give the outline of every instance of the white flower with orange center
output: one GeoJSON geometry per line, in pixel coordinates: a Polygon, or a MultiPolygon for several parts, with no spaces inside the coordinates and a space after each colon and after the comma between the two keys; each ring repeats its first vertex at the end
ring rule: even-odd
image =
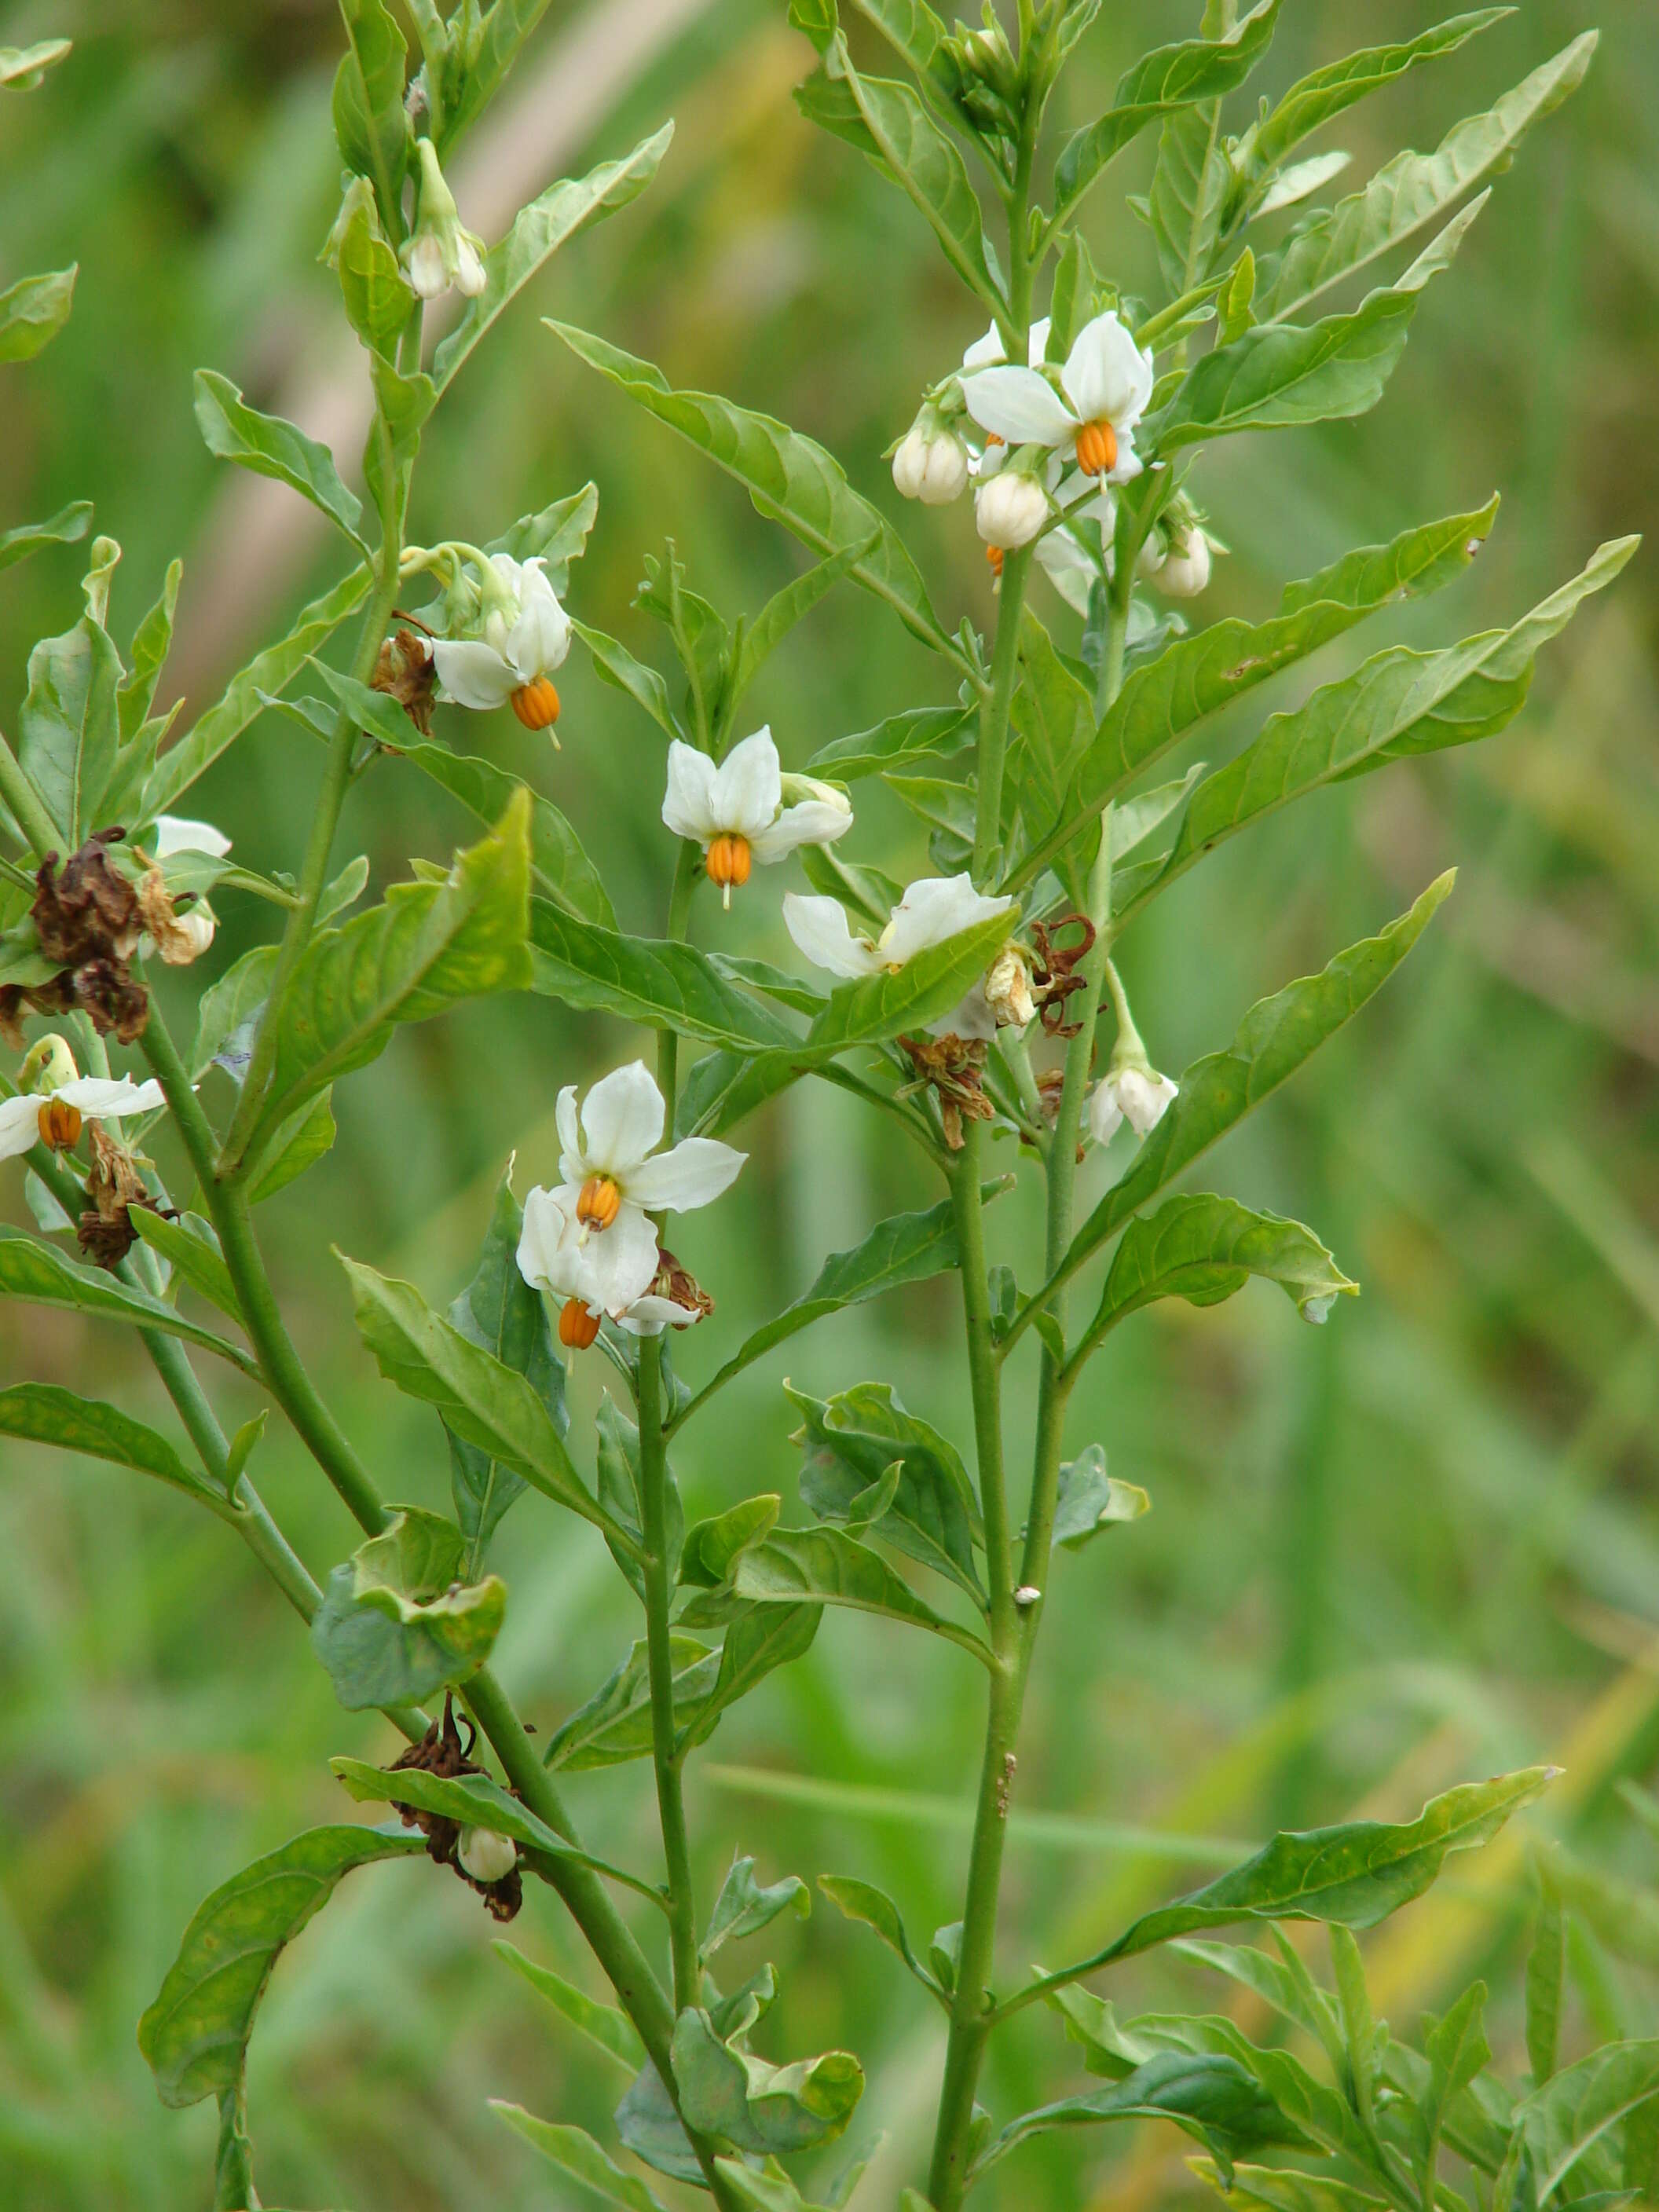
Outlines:
{"type": "Polygon", "coordinates": [[[661,818],[671,831],[702,847],[708,878],[723,890],[723,904],[729,908],[731,889],[746,884],[753,864],[770,865],[782,860],[804,843],[830,844],[853,825],[851,803],[834,787],[811,778],[790,777],[789,785],[806,794],[796,803],[785,805],[785,780],[769,726],[738,742],[718,766],[708,756],[676,738],[669,747],[667,783],[661,818]]]}
{"type": "MultiPolygon", "coordinates": [[[[782,917],[793,939],[807,959],[834,974],[849,979],[896,973],[918,955],[992,918],[1013,913],[1016,901],[979,894],[966,873],[918,880],[907,889],[884,929],[874,938],[853,933],[845,909],[831,896],[786,894],[782,917]]],[[[976,985],[951,1014],[928,1025],[931,1034],[990,1037],[997,1026],[981,985],[976,985]]]]}
{"type": "Polygon", "coordinates": [[[1155,378],[1152,358],[1139,347],[1115,311],[1108,311],[1085,324],[1060,368],[1042,362],[1048,333],[1047,323],[1038,323],[1030,332],[1030,365],[1022,368],[999,360],[1000,344],[991,333],[965,356],[962,390],[969,412],[982,428],[1015,446],[1036,444],[1055,452],[1071,451],[1083,475],[1108,483],[1126,483],[1142,471],[1132,436],[1150,400],[1155,378]]]}
{"type": "Polygon", "coordinates": [[[482,591],[477,635],[433,640],[432,650],[440,682],[450,701],[473,710],[488,711],[508,704],[522,724],[530,729],[550,728],[559,717],[560,700],[550,674],[562,664],[569,651],[572,628],[539,556],[520,562],[506,555],[480,556],[482,591]]]}
{"type": "Polygon", "coordinates": [[[21,1068],[22,1095],[0,1099],[0,1160],[21,1156],[40,1142],[53,1151],[69,1150],[78,1141],[85,1121],[114,1120],[155,1111],[166,1103],[160,1085],[153,1079],[137,1085],[129,1078],[80,1077],[66,1041],[54,1034],[40,1040],[32,1049],[21,1068]]]}

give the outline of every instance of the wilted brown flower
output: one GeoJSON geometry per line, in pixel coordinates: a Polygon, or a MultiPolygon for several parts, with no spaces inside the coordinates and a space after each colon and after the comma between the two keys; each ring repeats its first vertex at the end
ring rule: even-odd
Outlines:
{"type": "Polygon", "coordinates": [[[1084,915],[1073,913],[1060,917],[1051,927],[1035,921],[1030,927],[1036,944],[1036,958],[1032,977],[1032,994],[1040,1005],[1044,1030],[1052,1036],[1069,1037],[1078,1034],[1081,1024],[1065,1020],[1066,1003],[1073,993],[1085,987],[1086,979],[1074,971],[1096,942],[1097,930],[1084,915]],[[1054,942],[1064,931],[1081,932],[1079,942],[1063,947],[1054,942]]]}
{"type": "Polygon", "coordinates": [[[206,927],[196,918],[202,910],[194,893],[183,893],[177,900],[168,892],[161,870],[154,865],[148,867],[138,888],[137,904],[143,927],[165,963],[175,966],[189,965],[212,942],[213,930],[210,915],[203,916],[206,927]]]}
{"type": "Polygon", "coordinates": [[[706,1318],[714,1311],[714,1301],[670,1250],[660,1249],[659,1270],[650,1286],[648,1295],[666,1298],[698,1318],[706,1318]]]}
{"type": "Polygon", "coordinates": [[[111,866],[106,848],[125,834],[117,827],[93,835],[59,869],[56,852],[46,854],[36,874],[37,894],[30,909],[43,957],[60,967],[76,968],[97,958],[128,959],[136,949],[143,929],[137,896],[131,884],[111,866]]]}
{"type": "Polygon", "coordinates": [[[404,709],[417,731],[424,737],[430,737],[437,678],[435,663],[428,641],[411,628],[401,627],[381,643],[370,688],[386,695],[404,709]]]}
{"type": "Polygon", "coordinates": [[[951,1034],[939,1038],[902,1036],[897,1040],[916,1071],[916,1080],[902,1088],[900,1097],[931,1087],[937,1097],[947,1146],[953,1151],[963,1148],[963,1118],[985,1121],[994,1118],[995,1109],[981,1087],[987,1048],[984,1040],[966,1040],[951,1034]]]}
{"type": "Polygon", "coordinates": [[[126,1256],[137,1239],[129,1209],[136,1205],[155,1212],[162,1211],[144,1186],[131,1154],[94,1121],[88,1130],[93,1162],[85,1188],[94,1205],[82,1212],[76,1230],[81,1249],[99,1266],[112,1270],[126,1256]]]}
{"type": "MultiPolygon", "coordinates": [[[[416,1827],[427,1837],[427,1853],[436,1863],[447,1865],[483,1897],[492,1917],[505,1923],[515,1917],[522,1904],[522,1880],[517,1867],[495,1882],[479,1882],[460,1863],[457,1854],[462,1832],[461,1824],[448,1817],[392,1801],[404,1826],[416,1827]]],[[[454,1715],[453,1696],[447,1692],[441,1722],[433,1722],[421,1742],[410,1746],[392,1762],[387,1771],[420,1771],[449,1779],[485,1771],[471,1756],[477,1737],[469,1723],[469,1740],[464,1747],[454,1715]]]]}

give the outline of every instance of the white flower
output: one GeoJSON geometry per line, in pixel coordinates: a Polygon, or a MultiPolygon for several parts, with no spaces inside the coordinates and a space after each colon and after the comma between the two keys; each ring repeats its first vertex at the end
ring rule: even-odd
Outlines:
{"type": "Polygon", "coordinates": [[[689,1327],[702,1317],[698,1309],[683,1306],[655,1288],[665,1270],[653,1234],[647,1246],[636,1237],[618,1244],[609,1235],[595,1237],[579,1216],[580,1192],[563,1185],[550,1190],[537,1188],[527,1194],[517,1263],[526,1281],[566,1301],[560,1324],[561,1340],[571,1347],[586,1349],[597,1335],[599,1322],[606,1316],[634,1335],[655,1334],[665,1325],[689,1327]]]}
{"type": "Polygon", "coordinates": [[[1201,526],[1194,525],[1180,536],[1172,533],[1167,540],[1156,531],[1144,545],[1137,565],[1139,571],[1164,597],[1180,599],[1196,597],[1206,588],[1212,572],[1212,542],[1201,526]]]}
{"type": "Polygon", "coordinates": [[[498,1883],[512,1873],[518,1862],[518,1849],[515,1841],[486,1828],[471,1827],[462,1829],[455,1854],[459,1866],[477,1881],[488,1884],[498,1883]]]}
{"type": "Polygon", "coordinates": [[[454,198],[443,178],[435,148],[428,137],[417,141],[420,176],[419,216],[416,230],[402,248],[400,257],[410,287],[423,300],[435,299],[453,286],[468,297],[482,294],[487,282],[483,241],[461,226],[454,198]]]}
{"type": "Polygon", "coordinates": [[[852,808],[842,793],[814,779],[791,779],[791,783],[810,794],[795,805],[784,806],[784,785],[778,753],[768,726],[738,743],[718,767],[708,756],[676,738],[669,746],[667,784],[661,819],[674,834],[702,845],[710,880],[720,886],[729,908],[731,887],[747,882],[752,861],[767,866],[781,860],[803,843],[831,843],[853,825],[852,808]]]}
{"type": "Polygon", "coordinates": [[[160,1084],[151,1079],[139,1085],[126,1078],[76,1077],[43,1095],[28,1094],[0,1100],[0,1159],[21,1156],[40,1141],[71,1146],[78,1138],[82,1120],[113,1120],[153,1111],[165,1103],[160,1084]],[[57,1108],[68,1109],[67,1119],[53,1115],[57,1127],[48,1130],[46,1118],[57,1108]]]}
{"type": "Polygon", "coordinates": [[[150,846],[157,860],[163,860],[182,852],[196,852],[216,858],[224,857],[232,849],[232,842],[210,823],[163,814],[156,818],[150,846]]]}
{"type": "MultiPolygon", "coordinates": [[[[1013,899],[988,897],[976,891],[966,873],[919,880],[908,887],[878,939],[853,935],[844,908],[830,896],[787,894],[782,905],[785,924],[799,949],[814,963],[847,979],[898,972],[910,958],[994,916],[1006,915],[1016,906],[1013,899]]],[[[928,1026],[933,1034],[990,1038],[997,1027],[981,982],[949,1015],[928,1026]]]]}
{"type": "Polygon", "coordinates": [[[1049,517],[1048,495],[1042,484],[1034,477],[1019,469],[1006,468],[981,478],[975,493],[975,511],[977,531],[988,545],[1006,551],[1025,545],[1036,538],[1049,517]]]}
{"type": "Polygon", "coordinates": [[[958,498],[969,481],[969,455],[963,441],[933,409],[924,409],[893,455],[892,471],[895,484],[903,496],[932,505],[947,504],[958,498]]]}
{"type": "Polygon", "coordinates": [[[1089,1102],[1089,1127],[1097,1144],[1107,1144],[1125,1119],[1143,1139],[1156,1127],[1178,1094],[1179,1086],[1169,1078],[1148,1067],[1127,1065],[1113,1068],[1096,1089],[1089,1102]]]}
{"type": "Polygon", "coordinates": [[[161,947],[163,961],[171,965],[189,965],[210,948],[216,933],[216,915],[204,900],[198,899],[196,903],[174,918],[173,945],[161,947]]]}
{"type": "Polygon", "coordinates": [[[1114,310],[1096,317],[1079,332],[1056,377],[1040,368],[1043,350],[1036,344],[1039,327],[1046,347],[1048,328],[1039,325],[1031,333],[1031,366],[1023,368],[991,362],[981,352],[985,341],[969,351],[981,360],[965,360],[962,386],[968,409],[982,427],[1016,445],[1035,443],[1056,450],[1070,447],[1083,472],[1114,483],[1124,483],[1140,472],[1142,465],[1133,451],[1133,431],[1145,412],[1155,381],[1152,359],[1137,346],[1114,310]]]}
{"type": "Polygon", "coordinates": [[[483,712],[510,703],[521,722],[532,728],[547,728],[558,718],[559,700],[548,672],[562,665],[568,652],[572,629],[538,556],[521,563],[503,554],[490,556],[481,636],[433,641],[433,652],[441,683],[452,702],[483,712]]]}

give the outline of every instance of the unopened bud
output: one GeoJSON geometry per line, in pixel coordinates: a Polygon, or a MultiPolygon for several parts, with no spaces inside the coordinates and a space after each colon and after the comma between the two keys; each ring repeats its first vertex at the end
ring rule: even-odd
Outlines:
{"type": "Polygon", "coordinates": [[[517,1863],[518,1848],[513,1840],[487,1829],[474,1827],[462,1830],[456,1853],[458,1863],[474,1881],[485,1884],[498,1883],[512,1873],[517,1863]]]}
{"type": "Polygon", "coordinates": [[[1049,504],[1047,493],[1036,477],[1019,470],[1008,468],[981,482],[975,495],[975,523],[981,536],[989,545],[1006,550],[1024,547],[1037,536],[1048,519],[1049,504]]]}
{"type": "Polygon", "coordinates": [[[949,504],[960,495],[969,481],[969,453],[964,442],[932,406],[924,408],[893,455],[892,471],[895,484],[903,496],[932,505],[949,504]]]}
{"type": "Polygon", "coordinates": [[[18,1089],[24,1093],[48,1094],[76,1079],[79,1073],[71,1050],[63,1036],[51,1032],[37,1041],[22,1062],[18,1079],[18,1089]]]}
{"type": "Polygon", "coordinates": [[[985,978],[984,992],[987,1003],[1000,1028],[1012,1026],[1023,1029],[1036,1017],[1036,1008],[1031,988],[1030,958],[1022,946],[1010,941],[998,956],[985,978]]]}

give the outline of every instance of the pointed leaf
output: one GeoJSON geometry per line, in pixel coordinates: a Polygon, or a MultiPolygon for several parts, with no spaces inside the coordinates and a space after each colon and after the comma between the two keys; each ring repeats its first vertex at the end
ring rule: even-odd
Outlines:
{"type": "Polygon", "coordinates": [[[216,1487],[183,1460],[173,1446],[163,1437],[113,1406],[85,1398],[62,1386],[27,1382],[0,1391],[0,1434],[56,1446],[77,1454],[101,1458],[150,1474],[222,1512],[227,1501],[216,1487]]]}
{"type": "Polygon", "coordinates": [[[504,1939],[495,1939],[491,1947],[533,1989],[592,2041],[633,2074],[645,2063],[645,2051],[636,2031],[624,2014],[591,1998],[544,1966],[532,1962],[504,1939]]]}
{"type": "Polygon", "coordinates": [[[903,1407],[887,1384],[865,1383],[837,1395],[825,1402],[786,1386],[786,1394],[804,1417],[805,1462],[800,1480],[802,1500],[820,1520],[845,1523],[858,1517],[856,1501],[890,1473],[896,1478],[890,1503],[876,1532],[896,1548],[948,1577],[984,1609],[988,1603],[973,1561],[973,1543],[983,1540],[978,1501],[961,1457],[947,1437],[903,1407]]]}
{"type": "MultiPolygon", "coordinates": [[[[617,920],[601,879],[568,819],[551,802],[532,791],[529,797],[530,863],[535,887],[574,916],[614,930],[617,920]]],[[[483,758],[459,755],[435,742],[418,740],[410,725],[407,738],[396,750],[487,823],[500,820],[516,790],[525,788],[513,775],[483,758]]]]}
{"type": "Polygon", "coordinates": [[[835,50],[845,74],[837,81],[848,89],[884,167],[895,179],[931,227],[947,261],[969,290],[994,314],[1003,308],[1000,292],[988,263],[981,210],[960,154],[907,84],[856,72],[842,45],[835,50]]]}
{"type": "MultiPolygon", "coordinates": [[[[807,763],[810,770],[842,782],[906,766],[924,756],[957,753],[973,741],[974,720],[971,710],[959,707],[912,708],[889,718],[870,730],[837,739],[820,748],[807,763]]],[[[882,908],[879,917],[884,921],[886,908],[882,908]]]]}
{"type": "Polygon", "coordinates": [[[1536,1869],[1539,1893],[1525,1976],[1525,2030],[1528,2055],[1534,2087],[1541,2087],[1555,2072],[1559,2054],[1564,1993],[1565,1956],[1565,1922],[1559,1892],[1547,1863],[1540,1861],[1536,1869]]]}
{"type": "Polygon", "coordinates": [[[1638,2040],[1610,2044],[1559,2072],[1519,2106],[1516,2116],[1535,2167],[1538,2206],[1547,2207],[1556,2192],[1586,2158],[1594,2155],[1609,2134],[1659,2093],[1659,2040],[1638,2040]]]}
{"type": "Polygon", "coordinates": [[[1256,175],[1275,170],[1296,146],[1342,112],[1425,62],[1442,58],[1515,11],[1509,6],[1483,9],[1450,18],[1408,40],[1357,52],[1316,70],[1294,85],[1248,135],[1240,157],[1256,175]]]}
{"type": "Polygon", "coordinates": [[[820,1875],[817,1886],[847,1917],[868,1926],[898,1954],[914,1977],[948,2008],[948,2000],[939,1981],[915,1954],[896,1905],[882,1891],[862,1881],[851,1876],[820,1875]]]}
{"type": "Polygon", "coordinates": [[[23,277],[0,294],[0,363],[27,361],[44,350],[70,315],[77,269],[73,266],[63,270],[23,277]]]}
{"type": "Polygon", "coordinates": [[[240,1323],[242,1317],[234,1285],[218,1249],[216,1238],[209,1224],[194,1215],[175,1220],[143,1207],[131,1209],[131,1222],[141,1241],[162,1255],[177,1273],[208,1300],[240,1323]]]}
{"type": "Polygon", "coordinates": [[[341,0],[349,46],[337,72],[331,108],[339,155],[349,169],[372,179],[385,221],[397,220],[408,159],[410,129],[404,105],[405,41],[382,0],[341,0]]]}
{"type": "MultiPolygon", "coordinates": [[[[64,837],[65,852],[72,851],[106,819],[100,810],[116,770],[120,744],[117,686],[122,673],[118,653],[103,627],[88,611],[68,633],[38,642],[28,657],[28,689],[20,713],[19,760],[64,837]]],[[[109,540],[99,539],[93,544],[94,561],[109,540]]]]}
{"type": "Polygon", "coordinates": [[[1338,1294],[1354,1294],[1358,1288],[1336,1268],[1328,1250],[1304,1226],[1275,1215],[1252,1211],[1229,1199],[1200,1194],[1171,1199],[1152,1214],[1133,1220],[1118,1247],[1090,1334],[1091,1343],[1131,1313],[1164,1297],[1176,1297],[1200,1307],[1218,1303],[1237,1293],[1254,1274],[1278,1283],[1307,1321],[1324,1321],[1338,1294]]]}
{"type": "MultiPolygon", "coordinates": [[[[550,1769],[591,1771],[652,1755],[654,1741],[647,1642],[641,1638],[593,1695],[555,1731],[544,1753],[544,1764],[550,1769]]],[[[692,1636],[677,1633],[669,1638],[676,1717],[682,1722],[702,1705],[719,1675],[720,1655],[692,1636]]]]}
{"type": "Polygon", "coordinates": [[[1138,1519],[1149,1510],[1151,1502],[1145,1490],[1108,1475],[1104,1449],[1096,1443],[1060,1468],[1051,1547],[1079,1553],[1105,1528],[1138,1519]]]}
{"type": "Polygon", "coordinates": [[[23,525],[0,534],[0,571],[22,560],[45,546],[76,542],[84,538],[90,525],[93,511],[91,501],[72,501],[49,520],[37,524],[23,525]]]}
{"type": "Polygon", "coordinates": [[[362,505],[342,482],[331,453],[292,424],[246,405],[238,387],[216,371],[197,371],[195,414],[210,453],[286,483],[322,510],[366,555],[369,550],[362,535],[362,505]]]}
{"type": "Polygon", "coordinates": [[[822,1618],[822,1606],[815,1602],[792,1606],[769,1603],[741,1607],[727,1624],[714,1688],[677,1736],[677,1756],[708,1741],[721,1715],[776,1668],[802,1656],[812,1643],[822,1618]]]}
{"type": "Polygon", "coordinates": [[[732,1580],[738,1595],[759,1604],[830,1604],[875,1613],[929,1630],[963,1646],[988,1665],[990,1654],[980,1638],[941,1617],[916,1595],[878,1553],[837,1529],[823,1527],[808,1529],[778,1529],[743,1552],[736,1561],[732,1580]]]}
{"type": "Polygon", "coordinates": [[[216,1353],[251,1375],[258,1374],[253,1362],[238,1346],[180,1317],[172,1306],[104,1270],[81,1267],[55,1249],[38,1242],[22,1231],[0,1224],[0,1298],[15,1297],[161,1331],[216,1353]]]}
{"type": "Polygon", "coordinates": [[[249,1190],[250,1202],[257,1206],[285,1188],[332,1148],[337,1127],[331,1111],[331,1088],[324,1090],[278,1124],[263,1153],[260,1166],[249,1190]]]}
{"type": "Polygon", "coordinates": [[[1225,2056],[1170,2052],[1158,2056],[1107,2087],[1065,2099],[1021,2117],[994,2136],[974,2162],[971,2173],[976,2179],[1030,2136],[1052,2130],[1148,2118],[1166,2118],[1202,2143],[1226,2173],[1233,2155],[1295,2137],[1269,2095],[1243,2067],[1225,2056]]]}
{"type": "Polygon", "coordinates": [[[579,2127],[541,2120],[518,2106],[492,2098],[489,2107],[520,2136],[567,2176],[605,2201],[623,2208],[623,2212],[663,2212],[659,2202],[641,2180],[619,2168],[596,2142],[579,2127]]]}
{"type": "Polygon", "coordinates": [[[811,1897],[805,1882],[798,1876],[787,1876],[768,1887],[755,1880],[753,1856],[736,1856],[716,1900],[698,1956],[705,1963],[727,1941],[737,1940],[759,1931],[786,1911],[793,1911],[800,1919],[811,1916],[811,1897]]]}

